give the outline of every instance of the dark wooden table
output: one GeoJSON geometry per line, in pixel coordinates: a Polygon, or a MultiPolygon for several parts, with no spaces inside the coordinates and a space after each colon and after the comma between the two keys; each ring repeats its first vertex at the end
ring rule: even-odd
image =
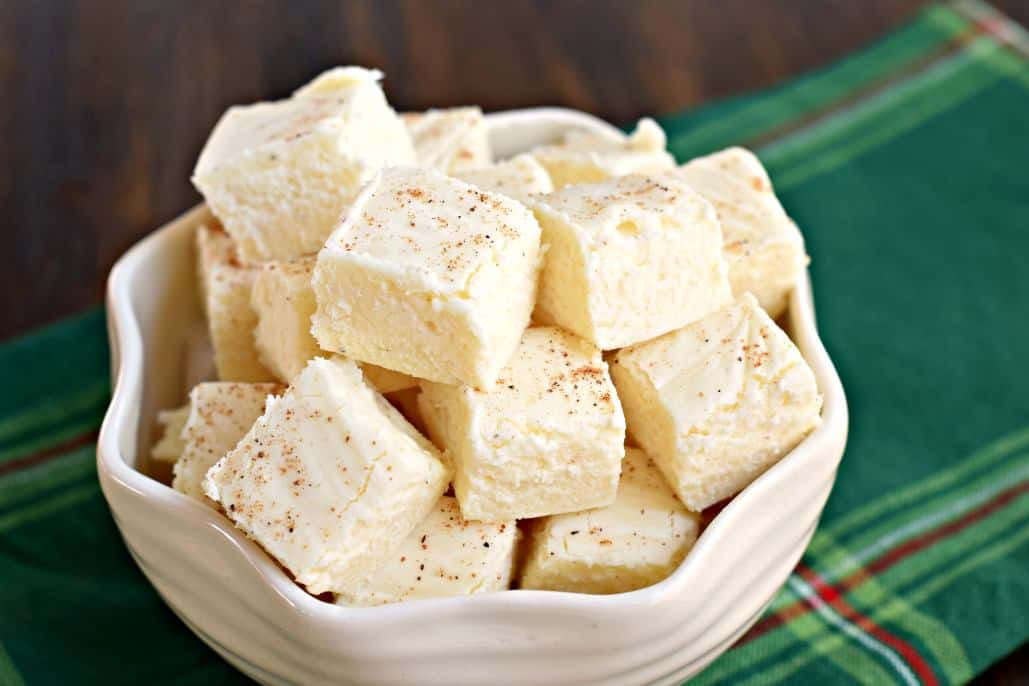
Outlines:
{"type": "MultiPolygon", "coordinates": [[[[838,59],[904,22],[925,3],[918,0],[701,0],[682,2],[587,1],[487,2],[276,2],[0,0],[0,303],[0,340],[99,303],[108,268],[130,244],[199,200],[187,179],[210,127],[229,104],[283,96],[323,68],[351,62],[379,67],[387,73],[386,90],[398,110],[477,103],[490,110],[545,104],[577,107],[621,123],[644,114],[666,113],[771,84],[838,59]]],[[[1029,650],[1024,648],[979,679],[980,684],[1023,684],[1029,682],[1029,650]]],[[[999,0],[996,5],[1023,24],[1029,24],[1029,0],[999,0]]]]}

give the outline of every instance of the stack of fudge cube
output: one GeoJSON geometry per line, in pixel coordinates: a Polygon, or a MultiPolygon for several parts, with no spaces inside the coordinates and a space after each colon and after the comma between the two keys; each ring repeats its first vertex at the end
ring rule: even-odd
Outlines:
{"type": "Polygon", "coordinates": [[[196,234],[199,289],[213,347],[218,379],[192,388],[187,406],[160,414],[165,431],[152,457],[173,464],[173,488],[222,512],[313,594],[331,593],[341,605],[371,605],[516,588],[602,593],[631,591],[661,581],[681,563],[699,536],[702,512],[734,496],[798,444],[820,422],[821,400],[814,374],[776,320],[807,263],[802,238],[774,195],[768,176],[754,154],[736,147],[676,166],[657,123],[643,119],[631,135],[577,134],[508,159],[494,160],[482,112],[474,106],[399,115],[389,106],[375,70],[346,67],[330,70],[285,100],[230,108],[218,123],[199,158],[193,178],[212,214],[196,234]]]}

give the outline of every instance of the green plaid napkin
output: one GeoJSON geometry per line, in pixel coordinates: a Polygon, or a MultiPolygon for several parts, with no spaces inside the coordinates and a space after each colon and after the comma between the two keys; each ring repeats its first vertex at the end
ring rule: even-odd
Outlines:
{"type": "MultiPolygon", "coordinates": [[[[808,553],[768,612],[739,644],[697,677],[695,684],[826,683],[962,683],[1029,638],[1029,327],[1029,64],[1026,34],[982,5],[929,8],[907,27],[831,68],[772,90],[665,119],[673,152],[684,159],[735,143],[754,147],[766,163],[782,200],[807,237],[821,330],[848,390],[852,416],[850,444],[832,498],[808,553]]],[[[102,313],[94,312],[0,347],[0,372],[6,380],[0,415],[0,684],[126,684],[241,683],[245,681],[190,633],[163,605],[126,554],[99,491],[93,462],[95,434],[108,398],[107,345],[102,313]]]]}

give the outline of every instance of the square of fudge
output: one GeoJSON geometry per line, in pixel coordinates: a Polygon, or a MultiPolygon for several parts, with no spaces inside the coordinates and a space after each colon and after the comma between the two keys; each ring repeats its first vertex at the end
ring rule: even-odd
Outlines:
{"type": "Polygon", "coordinates": [[[666,134],[653,119],[645,118],[640,120],[631,136],[576,132],[569,135],[560,143],[536,148],[530,152],[546,170],[555,188],[559,189],[570,184],[590,183],[628,174],[644,174],[665,171],[675,168],[674,158],[666,151],[666,134]]]}
{"type": "Polygon", "coordinates": [[[315,259],[312,255],[291,261],[273,261],[265,263],[257,272],[252,289],[251,304],[258,318],[255,333],[255,345],[263,363],[279,380],[288,383],[301,371],[310,359],[323,354],[310,332],[310,318],[315,309],[314,295],[310,285],[315,259]]]}
{"type": "Polygon", "coordinates": [[[426,519],[421,522],[378,570],[362,582],[337,594],[337,605],[372,606],[426,598],[468,595],[508,589],[512,577],[518,530],[515,520],[490,523],[463,519],[456,498],[444,496],[436,504],[426,519]]]}
{"type": "Polygon", "coordinates": [[[463,182],[426,169],[396,167],[385,169],[370,183],[318,256],[313,281],[317,304],[312,331],[321,348],[430,381],[490,387],[510,357],[528,323],[535,299],[540,257],[540,228],[532,213],[521,204],[504,196],[485,192],[463,182]]]}
{"type": "Polygon", "coordinates": [[[487,165],[493,160],[485,121],[480,107],[456,107],[445,109],[433,109],[417,113],[405,113],[401,115],[412,141],[418,166],[432,168],[448,174],[467,168],[487,165]]]}
{"type": "Polygon", "coordinates": [[[382,165],[414,162],[414,152],[405,126],[387,102],[379,83],[381,72],[348,66],[327,72],[289,99],[230,108],[221,118],[204,147],[193,174],[193,182],[238,245],[241,256],[248,261],[286,260],[318,251],[360,189],[382,165]]]}
{"type": "Polygon", "coordinates": [[[196,238],[199,277],[201,286],[200,293],[214,355],[215,368],[219,379],[225,381],[256,382],[273,380],[273,375],[262,363],[255,344],[254,332],[258,319],[251,305],[251,291],[257,270],[240,260],[233,240],[215,224],[198,226],[196,238]]]}
{"type": "Polygon", "coordinates": [[[211,503],[204,497],[203,482],[207,472],[217,461],[234,448],[264,411],[266,399],[271,395],[281,394],[285,387],[275,383],[204,382],[193,388],[189,396],[188,414],[182,430],[183,449],[173,468],[173,488],[202,502],[211,503]]]}
{"type": "Polygon", "coordinates": [[[775,194],[768,174],[756,156],[746,149],[734,147],[686,162],[678,172],[683,179],[714,206],[721,221],[723,236],[723,251],[729,267],[729,279],[735,297],[751,291],[772,318],[778,317],[786,308],[788,297],[809,262],[800,232],[788,216],[775,194]]]}
{"type": "Polygon", "coordinates": [[[455,467],[454,490],[464,517],[475,520],[496,521],[528,518],[607,505],[614,501],[624,449],[625,421],[602,352],[588,342],[553,326],[528,328],[512,358],[492,385],[484,389],[424,382],[418,402],[431,439],[444,449],[455,467]]]}
{"type": "Polygon", "coordinates": [[[525,203],[534,195],[552,192],[554,188],[546,171],[531,154],[521,154],[509,159],[487,166],[464,169],[452,173],[452,175],[483,190],[499,193],[525,203]]]}
{"type": "Polygon", "coordinates": [[[796,346],[748,293],[720,310],[681,329],[647,342],[618,351],[610,367],[626,416],[629,433],[659,467],[682,502],[691,510],[699,511],[739,492],[796,446],[806,436],[819,425],[822,402],[814,374],[796,346]]]}
{"type": "MultiPolygon", "coordinates": [[[[311,318],[317,308],[311,283],[315,262],[314,255],[286,262],[276,261],[265,263],[255,276],[252,292],[252,306],[258,319],[255,331],[255,345],[263,363],[282,382],[289,384],[314,356],[330,354],[321,349],[311,333],[311,318]]],[[[366,378],[380,392],[387,393],[415,387],[418,381],[407,375],[365,363],[362,367],[366,378]]]]}
{"type": "Polygon", "coordinates": [[[676,497],[658,469],[641,449],[627,447],[616,499],[611,505],[579,512],[555,515],[533,522],[530,530],[525,563],[521,575],[520,588],[603,594],[627,592],[649,586],[664,579],[677,568],[698,538],[700,520],[699,515],[689,512],[676,497]]]}
{"type": "Polygon", "coordinates": [[[180,407],[162,410],[157,413],[157,424],[161,430],[161,437],[152,446],[150,454],[151,459],[157,462],[172,463],[176,462],[182,454],[185,444],[181,435],[189,414],[190,408],[188,404],[180,407]]]}
{"type": "Polygon", "coordinates": [[[549,245],[544,261],[534,319],[540,323],[556,324],[585,338],[604,350],[619,348],[677,329],[732,301],[718,218],[712,206],[672,172],[658,175],[629,175],[589,184],[573,185],[534,199],[532,205],[543,232],[543,243],[549,245]]]}
{"type": "Polygon", "coordinates": [[[317,357],[308,364],[282,397],[269,399],[266,410],[236,447],[210,469],[204,482],[205,495],[220,504],[229,518],[293,574],[313,594],[345,591],[375,571],[429,513],[446,488],[450,477],[435,448],[411,427],[389,403],[365,382],[359,368],[350,359],[317,357]]]}

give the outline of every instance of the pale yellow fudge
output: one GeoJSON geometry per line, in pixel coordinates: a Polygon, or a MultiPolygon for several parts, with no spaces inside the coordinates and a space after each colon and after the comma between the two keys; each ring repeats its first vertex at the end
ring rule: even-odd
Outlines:
{"type": "Polygon", "coordinates": [[[419,405],[433,442],[445,448],[455,467],[454,490],[464,516],[469,519],[488,521],[529,518],[607,505],[614,501],[624,449],[625,421],[606,365],[599,350],[582,339],[552,326],[527,329],[515,353],[493,384],[485,389],[423,382],[419,405]]]}
{"type": "Polygon", "coordinates": [[[419,166],[430,167],[445,173],[452,173],[467,168],[486,165],[493,161],[486,124],[480,107],[456,107],[447,109],[434,109],[419,113],[406,113],[401,116],[414,145],[416,161],[419,166]]]}
{"type": "Polygon", "coordinates": [[[659,467],[683,503],[696,512],[736,494],[784,456],[820,423],[821,397],[812,371],[795,345],[748,292],[733,303],[703,319],[657,339],[619,351],[610,367],[625,412],[630,433],[659,467]]]}
{"type": "Polygon", "coordinates": [[[313,357],[323,354],[310,332],[310,318],[315,308],[314,296],[310,283],[314,267],[314,256],[287,262],[275,261],[264,264],[257,274],[252,288],[251,303],[258,319],[255,331],[255,344],[263,364],[280,380],[287,383],[294,378],[313,357]]]}
{"type": "Polygon", "coordinates": [[[284,389],[280,384],[272,383],[205,382],[194,387],[190,393],[188,415],[182,433],[184,448],[173,469],[173,488],[202,502],[211,503],[204,496],[202,484],[207,471],[230,450],[234,448],[263,412],[267,396],[280,394],[284,389]]]}
{"type": "Polygon", "coordinates": [[[621,176],[597,183],[567,186],[553,193],[534,198],[532,204],[543,231],[543,242],[549,246],[545,256],[534,320],[543,323],[556,324],[585,338],[604,350],[614,349],[656,337],[702,317],[731,301],[727,266],[722,254],[722,233],[713,207],[674,174],[621,176]]]}
{"type": "Polygon", "coordinates": [[[722,225],[724,244],[723,251],[729,266],[729,277],[733,292],[737,297],[748,291],[754,294],[771,317],[776,318],[785,310],[789,294],[808,263],[802,236],[794,223],[790,220],[775,194],[767,172],[754,154],[742,148],[735,147],[692,160],[679,169],[679,173],[687,183],[714,205],[722,225]]]}
{"type": "MultiPolygon", "coordinates": [[[[255,334],[255,345],[263,363],[282,382],[289,383],[314,356],[328,354],[320,348],[311,333],[311,317],[317,309],[311,283],[315,262],[314,255],[288,262],[268,262],[258,271],[253,286],[251,304],[258,318],[255,334]]],[[[417,386],[417,380],[407,375],[368,364],[362,366],[366,379],[383,394],[417,386]]]]}
{"type": "Polygon", "coordinates": [[[616,500],[610,505],[580,512],[556,515],[534,522],[530,528],[528,551],[520,580],[520,588],[604,594],[627,592],[651,585],[667,577],[682,561],[697,539],[699,528],[699,515],[688,511],[676,497],[660,472],[643,451],[631,447],[626,449],[616,500]]]}
{"type": "Polygon", "coordinates": [[[554,190],[547,172],[531,154],[521,154],[489,166],[471,168],[452,173],[456,177],[481,189],[503,194],[526,204],[531,195],[548,193],[554,190]]]}
{"type": "Polygon", "coordinates": [[[387,102],[379,83],[381,72],[348,66],[327,72],[289,99],[230,108],[216,125],[196,165],[192,181],[238,245],[241,257],[248,261],[287,260],[319,250],[362,187],[383,165],[413,163],[414,151],[405,126],[387,102]]]}
{"type": "Polygon", "coordinates": [[[431,170],[395,166],[385,170],[371,182],[319,254],[312,281],[317,302],[312,331],[321,348],[423,379],[489,388],[516,347],[534,306],[540,258],[540,227],[530,211],[513,199],[484,191],[431,170]]]}
{"type": "Polygon", "coordinates": [[[531,153],[547,171],[555,189],[571,184],[590,183],[628,174],[653,173],[675,168],[674,158],[666,151],[666,134],[653,119],[645,118],[640,120],[631,136],[588,133],[577,133],[567,136],[563,142],[534,149],[531,153]]]}
{"type": "Polygon", "coordinates": [[[515,520],[492,523],[464,520],[455,498],[443,496],[426,519],[419,524],[381,567],[362,583],[339,593],[337,603],[343,605],[372,606],[426,598],[469,595],[508,589],[511,581],[518,530],[515,520]]]}
{"type": "Polygon", "coordinates": [[[182,431],[189,415],[190,408],[188,404],[178,408],[160,410],[157,415],[157,423],[161,430],[161,438],[153,444],[150,455],[152,459],[158,462],[173,463],[179,459],[185,446],[182,436],[182,431]]]}
{"type": "Polygon", "coordinates": [[[253,382],[274,380],[273,374],[262,365],[255,343],[254,331],[257,325],[257,316],[251,305],[251,291],[257,270],[239,259],[235,244],[229,236],[214,225],[203,225],[198,228],[196,241],[198,261],[198,272],[202,286],[201,290],[218,378],[224,381],[253,382]]]}
{"type": "Polygon", "coordinates": [[[450,477],[435,448],[415,431],[385,399],[364,381],[361,371],[350,359],[318,357],[310,361],[283,396],[269,400],[265,411],[238,445],[210,469],[204,482],[205,495],[220,504],[229,518],[282,564],[310,593],[345,592],[379,568],[419,523],[425,519],[446,488],[450,477]]]}

